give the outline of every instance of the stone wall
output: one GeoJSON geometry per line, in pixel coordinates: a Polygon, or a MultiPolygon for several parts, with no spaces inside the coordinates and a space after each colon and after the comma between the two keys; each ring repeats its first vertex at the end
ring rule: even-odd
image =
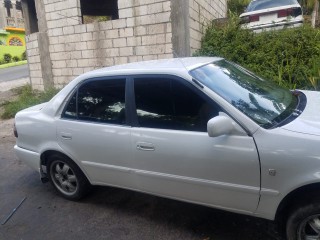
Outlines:
{"type": "MultiPolygon", "coordinates": [[[[215,17],[225,16],[225,0],[186,0],[182,1],[189,10],[190,27],[179,31],[173,30],[172,17],[172,1],[178,0],[118,0],[119,19],[110,21],[87,24],[82,24],[79,0],[36,0],[37,16],[46,16],[38,23],[46,27],[39,26],[39,31],[48,34],[49,52],[45,57],[51,61],[52,81],[56,87],[62,87],[77,76],[90,70],[122,63],[173,57],[173,46],[172,42],[173,34],[187,34],[179,37],[183,38],[190,35],[191,39],[188,43],[188,48],[194,50],[200,47],[200,41],[205,24],[215,17]],[[43,1],[42,6],[39,1],[43,1]],[[45,20],[45,24],[40,22],[45,20]]],[[[39,64],[39,50],[36,43],[39,33],[32,33],[27,38],[27,45],[31,80],[34,88],[43,88],[41,81],[41,74],[45,72],[40,68],[45,68],[44,64],[39,64]]],[[[46,68],[46,77],[50,75],[46,68]]]]}
{"type": "Polygon", "coordinates": [[[227,13],[227,5],[226,0],[189,0],[189,4],[190,12],[189,10],[190,18],[190,40],[191,54],[201,47],[201,39],[204,32],[213,19],[221,18],[225,18],[227,13]]]}
{"type": "Polygon", "coordinates": [[[29,68],[30,79],[32,80],[32,87],[36,89],[42,89],[43,87],[43,81],[41,67],[40,61],[40,57],[38,45],[38,34],[36,33],[31,35],[26,36],[27,47],[27,51],[29,68]]]}

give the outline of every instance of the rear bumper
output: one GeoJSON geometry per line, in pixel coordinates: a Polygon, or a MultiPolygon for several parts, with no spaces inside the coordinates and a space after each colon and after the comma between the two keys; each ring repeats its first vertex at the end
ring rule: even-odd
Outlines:
{"type": "Polygon", "coordinates": [[[19,160],[20,160],[27,164],[28,166],[37,171],[40,173],[40,154],[32,151],[21,148],[19,146],[15,145],[14,148],[15,153],[19,160]]]}
{"type": "Polygon", "coordinates": [[[295,21],[288,21],[276,23],[271,23],[267,24],[250,26],[246,25],[242,25],[243,28],[246,28],[254,31],[255,32],[260,32],[274,30],[278,30],[286,28],[290,28],[299,27],[303,25],[303,20],[299,20],[295,21]]]}

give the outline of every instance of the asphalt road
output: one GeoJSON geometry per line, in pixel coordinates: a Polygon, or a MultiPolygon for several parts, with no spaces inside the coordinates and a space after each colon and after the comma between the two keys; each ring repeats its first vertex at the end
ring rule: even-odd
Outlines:
{"type": "Polygon", "coordinates": [[[0,69],[0,82],[4,82],[19,79],[29,77],[29,71],[28,66],[27,64],[19,66],[0,69]]]}
{"type": "Polygon", "coordinates": [[[272,230],[272,224],[267,221],[250,217],[220,211],[209,208],[130,191],[107,187],[96,187],[91,194],[80,202],[74,202],[63,199],[57,195],[50,183],[42,184],[37,173],[32,170],[21,162],[17,160],[13,152],[14,140],[13,136],[2,136],[0,131],[0,225],[23,198],[28,197],[6,224],[0,226],[0,239],[20,240],[47,239],[47,240],[64,239],[74,240],[93,239],[97,240],[102,239],[163,240],[177,239],[190,240],[270,240],[281,239],[272,230]]]}

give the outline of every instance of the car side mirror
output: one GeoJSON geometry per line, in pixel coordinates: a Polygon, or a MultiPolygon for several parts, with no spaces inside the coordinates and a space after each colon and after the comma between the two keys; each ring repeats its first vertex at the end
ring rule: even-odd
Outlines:
{"type": "Polygon", "coordinates": [[[211,137],[219,137],[217,136],[227,135],[234,131],[235,129],[233,122],[229,117],[225,116],[216,116],[208,121],[207,126],[208,135],[211,137]]]}

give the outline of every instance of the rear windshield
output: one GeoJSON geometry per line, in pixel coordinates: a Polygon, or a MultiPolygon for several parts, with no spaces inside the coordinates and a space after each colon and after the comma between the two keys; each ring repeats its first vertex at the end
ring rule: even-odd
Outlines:
{"type": "Polygon", "coordinates": [[[278,7],[288,5],[297,4],[299,3],[295,0],[253,0],[248,6],[246,10],[247,12],[260,10],[270,8],[278,7]]]}

